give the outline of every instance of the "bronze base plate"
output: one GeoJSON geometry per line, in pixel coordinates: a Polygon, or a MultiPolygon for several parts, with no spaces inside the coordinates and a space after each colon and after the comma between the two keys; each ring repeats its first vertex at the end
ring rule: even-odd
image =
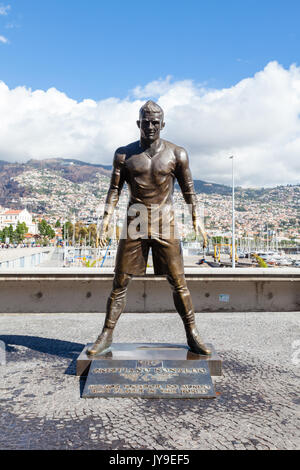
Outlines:
{"type": "Polygon", "coordinates": [[[221,369],[222,363],[220,358],[216,353],[212,345],[208,345],[212,350],[212,356],[203,356],[191,353],[186,345],[178,344],[148,343],[115,343],[110,348],[95,356],[87,356],[86,351],[90,344],[86,346],[78,358],[77,363],[77,375],[88,376],[82,394],[82,398],[109,397],[177,398],[216,398],[211,375],[221,375],[221,369]]]}
{"type": "Polygon", "coordinates": [[[81,376],[87,376],[92,362],[99,359],[104,360],[170,360],[197,361],[202,360],[207,362],[211,376],[222,376],[222,360],[215,350],[213,345],[208,343],[208,345],[212,351],[211,356],[205,356],[192,353],[189,349],[187,345],[183,344],[153,343],[114,343],[110,348],[95,356],[91,356],[87,355],[86,351],[88,347],[91,347],[92,343],[86,345],[77,359],[76,370],[76,375],[81,376]]]}

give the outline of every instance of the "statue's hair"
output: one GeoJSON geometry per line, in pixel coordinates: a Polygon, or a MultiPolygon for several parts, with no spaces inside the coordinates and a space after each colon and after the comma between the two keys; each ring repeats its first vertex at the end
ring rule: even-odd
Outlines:
{"type": "Polygon", "coordinates": [[[139,120],[140,118],[141,120],[145,113],[152,113],[159,114],[160,119],[163,121],[164,117],[164,113],[161,107],[156,103],[151,100],[149,100],[140,108],[139,115],[139,120]]]}

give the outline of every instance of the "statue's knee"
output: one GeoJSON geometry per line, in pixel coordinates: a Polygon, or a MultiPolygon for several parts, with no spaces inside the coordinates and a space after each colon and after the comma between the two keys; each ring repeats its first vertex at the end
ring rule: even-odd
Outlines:
{"type": "Polygon", "coordinates": [[[173,290],[177,292],[183,291],[187,291],[188,290],[184,274],[182,275],[172,276],[168,275],[167,278],[173,290]]]}
{"type": "Polygon", "coordinates": [[[128,285],[130,282],[132,278],[132,276],[124,273],[116,273],[114,278],[113,285],[113,290],[126,289],[127,289],[128,285]]]}

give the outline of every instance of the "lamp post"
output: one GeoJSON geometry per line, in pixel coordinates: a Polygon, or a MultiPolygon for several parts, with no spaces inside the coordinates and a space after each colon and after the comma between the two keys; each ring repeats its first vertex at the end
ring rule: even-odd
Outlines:
{"type": "Polygon", "coordinates": [[[75,213],[73,216],[73,229],[72,244],[74,248],[75,245],[75,226],[76,222],[75,213]]]}
{"type": "Polygon", "coordinates": [[[235,245],[235,199],[234,180],[234,156],[231,156],[228,158],[232,160],[232,268],[235,268],[235,258],[236,254],[235,245]]]}

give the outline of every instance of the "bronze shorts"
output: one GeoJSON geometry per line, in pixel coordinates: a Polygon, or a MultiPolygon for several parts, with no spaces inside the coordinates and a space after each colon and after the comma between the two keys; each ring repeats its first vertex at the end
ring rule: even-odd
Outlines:
{"type": "Polygon", "coordinates": [[[121,239],[119,243],[116,257],[115,272],[136,275],[143,275],[146,271],[148,256],[151,247],[152,251],[154,273],[157,275],[176,275],[184,273],[184,266],[180,239],[175,239],[166,240],[158,238],[151,239],[139,239],[135,240],[130,238],[121,239]]]}

